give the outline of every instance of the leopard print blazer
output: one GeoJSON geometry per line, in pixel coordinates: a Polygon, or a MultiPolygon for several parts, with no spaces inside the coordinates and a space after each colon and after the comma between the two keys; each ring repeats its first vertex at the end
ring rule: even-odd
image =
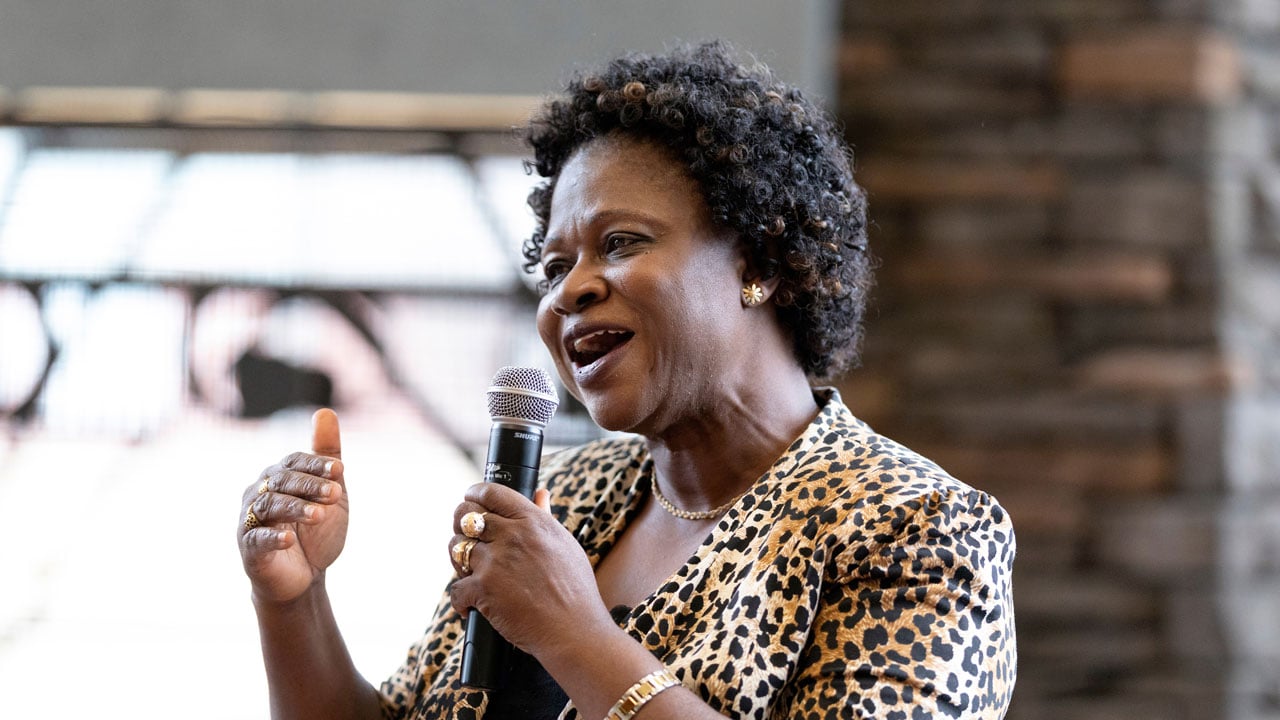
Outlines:
{"type": "MultiPolygon", "coordinates": [[[[816,393],[823,408],[816,419],[748,493],[730,509],[687,563],[624,620],[624,628],[714,709],[733,718],[875,718],[885,720],[958,717],[992,719],[1004,716],[1015,683],[1016,655],[1011,577],[1016,543],[1008,515],[993,498],[950,477],[934,463],[877,434],[853,416],[833,389],[816,393]]],[[[605,439],[547,458],[541,477],[552,494],[553,512],[581,543],[593,565],[606,554],[644,503],[652,484],[652,465],[642,438],[605,439]]],[[[479,720],[484,715],[485,693],[458,685],[463,622],[445,596],[424,638],[410,649],[406,664],[381,686],[386,718],[479,720]]],[[[571,703],[560,717],[578,718],[571,703]]]]}

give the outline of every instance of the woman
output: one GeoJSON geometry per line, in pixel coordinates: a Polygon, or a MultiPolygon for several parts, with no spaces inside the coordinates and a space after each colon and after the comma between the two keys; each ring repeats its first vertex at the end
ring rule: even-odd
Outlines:
{"type": "Polygon", "coordinates": [[[760,67],[739,67],[720,43],[655,56],[626,56],[575,80],[531,122],[527,135],[545,184],[529,198],[540,223],[524,254],[546,277],[537,326],[566,387],[604,428],[635,433],[561,453],[544,461],[536,503],[494,483],[473,485],[457,509],[449,549],[459,576],[403,668],[376,689],[361,679],[348,658],[324,591],[324,570],[341,549],[348,515],[336,420],[327,410],[317,414],[313,453],[289,455],[246,490],[241,546],[258,613],[276,717],[501,718],[527,717],[642,718],[1001,717],[1015,682],[1015,651],[1010,582],[1014,543],[1008,517],[992,498],[955,480],[931,462],[877,434],[853,416],[835,391],[810,385],[852,364],[869,274],[862,195],[852,179],[848,155],[827,117],[760,67]],[[462,619],[473,606],[527,656],[511,687],[488,693],[459,685],[462,619]]]}

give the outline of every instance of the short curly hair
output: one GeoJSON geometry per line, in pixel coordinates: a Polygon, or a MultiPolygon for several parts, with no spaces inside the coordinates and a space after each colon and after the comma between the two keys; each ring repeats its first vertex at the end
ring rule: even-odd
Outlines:
{"type": "Polygon", "coordinates": [[[535,155],[530,167],[547,180],[532,191],[528,201],[537,218],[536,230],[523,246],[526,270],[532,271],[540,261],[558,174],[577,149],[615,131],[656,142],[672,150],[701,188],[715,224],[738,235],[756,271],[766,278],[781,275],[774,299],[779,320],[792,334],[796,359],[812,379],[827,379],[857,364],[863,310],[872,279],[872,263],[867,246],[865,195],[853,179],[851,153],[831,119],[794,88],[779,82],[764,65],[739,65],[726,42],[717,41],[679,48],[661,55],[629,54],[613,59],[599,72],[581,72],[566,86],[566,94],[549,99],[532,118],[522,134],[535,155]]]}

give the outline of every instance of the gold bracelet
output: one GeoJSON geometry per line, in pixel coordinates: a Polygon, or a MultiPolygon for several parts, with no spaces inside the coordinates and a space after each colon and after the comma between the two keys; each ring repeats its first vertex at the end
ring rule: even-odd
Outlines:
{"type": "Polygon", "coordinates": [[[665,667],[645,676],[625,691],[621,697],[608,712],[604,720],[630,720],[639,710],[643,705],[663,691],[669,688],[680,684],[679,680],[665,667]]]}

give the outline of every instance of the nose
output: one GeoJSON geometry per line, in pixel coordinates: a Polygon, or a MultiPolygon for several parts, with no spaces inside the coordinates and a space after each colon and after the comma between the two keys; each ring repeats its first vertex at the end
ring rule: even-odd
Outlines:
{"type": "Polygon", "coordinates": [[[580,312],[589,306],[604,299],[608,292],[608,286],[601,270],[595,263],[585,260],[576,263],[553,289],[552,310],[562,316],[580,312]]]}

